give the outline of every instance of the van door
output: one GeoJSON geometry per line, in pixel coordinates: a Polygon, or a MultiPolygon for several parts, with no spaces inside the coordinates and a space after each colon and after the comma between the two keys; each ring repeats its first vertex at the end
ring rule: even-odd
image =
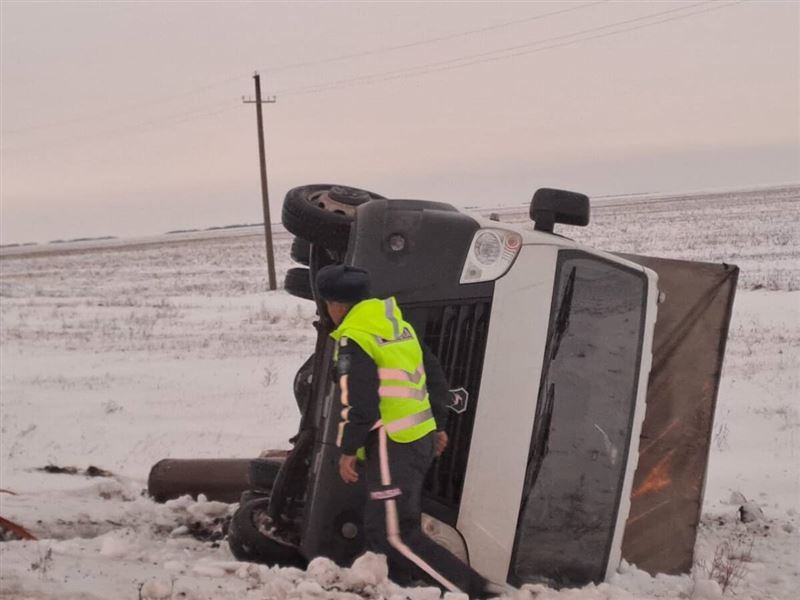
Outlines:
{"type": "Polygon", "coordinates": [[[521,501],[508,580],[516,585],[544,580],[558,586],[602,581],[617,568],[637,453],[637,444],[643,415],[657,294],[654,275],[646,269],[599,254],[569,249],[558,253],[546,345],[521,501]]]}
{"type": "Polygon", "coordinates": [[[647,393],[647,407],[640,438],[638,467],[634,477],[630,514],[626,525],[622,548],[622,558],[651,573],[688,573],[692,567],[697,528],[701,513],[716,402],[725,347],[739,269],[734,265],[691,262],[632,255],[619,255],[656,272],[662,297],[654,330],[653,361],[647,393]]]}

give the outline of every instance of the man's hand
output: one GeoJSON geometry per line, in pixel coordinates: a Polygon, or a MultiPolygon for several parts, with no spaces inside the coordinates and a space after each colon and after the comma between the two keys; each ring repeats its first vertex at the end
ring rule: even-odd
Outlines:
{"type": "Polygon", "coordinates": [[[357,482],[359,478],[356,468],[357,459],[355,455],[346,455],[342,454],[339,460],[339,473],[344,482],[349,483],[357,482]]]}
{"type": "Polygon", "coordinates": [[[435,455],[440,456],[445,450],[448,444],[449,439],[445,431],[436,431],[434,440],[435,446],[435,455]]]}

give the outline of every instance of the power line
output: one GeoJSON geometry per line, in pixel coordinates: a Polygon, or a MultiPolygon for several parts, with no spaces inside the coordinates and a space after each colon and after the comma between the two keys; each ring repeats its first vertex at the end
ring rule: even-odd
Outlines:
{"type": "Polygon", "coordinates": [[[87,135],[67,138],[54,142],[45,142],[15,146],[6,146],[2,148],[2,152],[11,152],[34,149],[44,146],[48,148],[74,144],[99,139],[105,139],[111,136],[119,137],[129,135],[136,135],[169,128],[189,122],[215,116],[238,107],[238,101],[228,100],[222,102],[207,103],[191,110],[141,122],[136,124],[105,130],[87,135]]]}
{"type": "Polygon", "coordinates": [[[740,0],[724,4],[719,3],[714,0],[707,0],[687,6],[683,6],[638,17],[531,42],[486,52],[458,57],[451,59],[429,63],[329,82],[325,84],[280,90],[275,93],[284,96],[294,96],[311,94],[363,85],[413,77],[462,68],[482,63],[492,62],[561,47],[650,27],[667,22],[688,18],[697,15],[722,9],[744,2],[740,0]],[[563,39],[570,38],[652,18],[681,11],[679,15],[627,28],[540,47],[532,47],[563,39]],[[690,12],[692,8],[713,3],[714,6],[690,12]]]}
{"type": "MultiPolygon", "coordinates": [[[[260,70],[265,73],[272,73],[316,66],[387,53],[410,48],[433,44],[509,27],[579,10],[610,1],[608,0],[596,0],[594,1],[549,12],[478,28],[454,33],[447,35],[388,46],[326,58],[271,67],[260,70]]],[[[232,76],[168,95],[154,97],[146,100],[95,112],[91,114],[62,120],[58,120],[27,126],[1,130],[4,135],[13,135],[59,127],[63,127],[128,113],[145,107],[159,104],[212,89],[216,89],[232,83],[244,80],[246,76],[232,76]]]]}
{"type": "MultiPolygon", "coordinates": [[[[488,60],[493,57],[519,49],[532,47],[597,31],[644,20],[666,14],[688,10],[711,2],[714,0],[706,0],[687,6],[682,6],[604,25],[589,28],[570,33],[550,37],[522,44],[474,54],[397,69],[333,81],[326,84],[314,85],[275,92],[283,96],[300,95],[351,86],[349,84],[361,84],[394,79],[406,74],[417,75],[426,73],[428,69],[445,70],[438,68],[453,65],[453,68],[460,68],[462,62],[471,60],[484,59],[488,60]]],[[[573,40],[574,44],[583,40],[573,40]]]]}
{"type": "Polygon", "coordinates": [[[588,3],[572,6],[558,10],[478,28],[426,39],[351,53],[315,60],[293,63],[286,65],[261,69],[264,73],[274,73],[289,70],[321,65],[382,54],[421,46],[433,44],[505,28],[583,9],[599,4],[605,3],[610,0],[598,0],[588,3]]]}
{"type": "MultiPolygon", "coordinates": [[[[684,6],[557,36],[491,51],[399,69],[339,80],[320,85],[286,90],[277,93],[286,96],[305,95],[423,75],[462,68],[477,64],[497,61],[620,34],[727,8],[745,1],[739,0],[723,4],[714,0],[706,1],[684,6]],[[567,39],[610,28],[645,20],[677,12],[681,14],[647,23],[577,39],[567,39]],[[565,39],[564,42],[541,46],[550,42],[565,39]],[[700,10],[691,10],[709,4],[713,6],[700,10]]],[[[230,111],[239,105],[226,102],[213,104],[216,110],[204,111],[209,106],[203,105],[191,112],[178,113],[154,120],[150,120],[131,126],[102,131],[92,135],[63,140],[54,144],[46,143],[48,147],[68,143],[88,141],[113,135],[123,135],[138,134],[179,125],[186,122],[206,118],[230,111]]],[[[5,147],[2,151],[13,151],[39,147],[44,144],[5,147]]]]}
{"type": "Polygon", "coordinates": [[[52,121],[24,127],[2,130],[2,134],[17,134],[40,130],[72,125],[89,121],[95,121],[99,119],[128,113],[144,107],[160,104],[173,100],[223,86],[246,79],[243,75],[218,80],[176,93],[152,98],[120,107],[118,106],[112,109],[102,110],[92,114],[63,120],[52,121]]]}

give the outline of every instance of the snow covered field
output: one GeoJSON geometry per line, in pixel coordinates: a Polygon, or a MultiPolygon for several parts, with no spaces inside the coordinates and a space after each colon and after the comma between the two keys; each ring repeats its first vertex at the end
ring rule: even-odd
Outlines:
{"type": "MultiPolygon", "coordinates": [[[[438,598],[438,590],[401,590],[386,580],[379,558],[368,555],[347,571],[318,559],[307,572],[234,563],[225,542],[201,541],[189,535],[193,522],[212,522],[232,509],[228,505],[184,499],[159,506],[141,495],[150,467],[162,457],[251,457],[268,448],[286,448],[299,420],[290,385],[295,371],[313,349],[313,304],[267,288],[263,238],[256,229],[75,245],[64,244],[4,249],[0,263],[0,385],[2,417],[0,451],[0,515],[24,525],[42,541],[0,543],[0,597],[47,599],[88,598],[438,598]],[[112,472],[108,478],[46,473],[37,469],[50,464],[84,469],[92,465],[112,472]]],[[[535,587],[514,594],[517,599],[718,598],[720,570],[733,570],[734,580],[724,597],[794,599],[800,584],[800,186],[775,189],[680,198],[608,199],[595,203],[591,227],[563,231],[585,243],[608,250],[739,264],[741,272],[715,423],[703,521],[694,577],[651,577],[625,564],[610,584],[561,592],[535,587]],[[738,521],[738,507],[747,500],[758,505],[764,516],[746,524],[738,521]]],[[[278,281],[289,266],[289,236],[277,234],[278,281]]],[[[501,220],[526,219],[527,207],[499,211],[501,220]]]]}

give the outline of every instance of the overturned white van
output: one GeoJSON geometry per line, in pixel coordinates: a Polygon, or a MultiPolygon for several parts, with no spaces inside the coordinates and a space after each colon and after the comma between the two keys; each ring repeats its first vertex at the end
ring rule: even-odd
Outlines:
{"type": "MultiPolygon", "coordinates": [[[[519,226],[483,219],[438,202],[387,199],[351,188],[321,185],[292,189],[284,204],[284,226],[309,245],[298,259],[308,264],[306,290],[298,289],[296,268],[292,293],[315,299],[314,276],[319,267],[338,261],[368,269],[376,297],[395,296],[405,316],[438,357],[453,388],[458,390],[448,428],[450,444],[429,473],[424,500],[425,530],[493,582],[514,585],[542,581],[559,586],[600,582],[617,569],[622,558],[652,572],[680,573],[690,569],[703,492],[714,409],[737,275],[737,267],[612,254],[583,246],[553,231],[555,224],[588,225],[589,198],[570,192],[539,190],[529,210],[535,226],[519,226]]],[[[364,550],[361,520],[365,490],[344,484],[338,477],[336,437],[339,403],[331,375],[331,325],[321,308],[316,353],[304,372],[312,376],[302,392],[303,415],[295,446],[268,482],[259,482],[241,504],[231,528],[231,546],[238,557],[293,565],[323,554],[345,565],[364,550]]]]}

